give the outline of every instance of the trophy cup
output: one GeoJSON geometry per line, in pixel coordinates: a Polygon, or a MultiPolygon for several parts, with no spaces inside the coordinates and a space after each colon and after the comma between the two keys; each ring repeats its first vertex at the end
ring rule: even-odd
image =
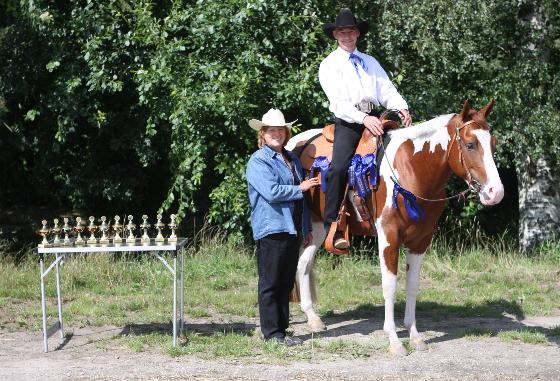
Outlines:
{"type": "Polygon", "coordinates": [[[134,216],[130,215],[128,217],[128,224],[127,222],[126,228],[128,231],[128,235],[126,239],[126,243],[129,244],[135,244],[136,240],[136,238],[134,234],[134,230],[136,226],[132,221],[134,216]]]}
{"type": "Polygon", "coordinates": [[[81,235],[84,229],[84,227],[81,220],[81,217],[77,216],[79,217],[76,217],[76,225],[73,229],[76,234],[75,244],[78,245],[84,245],[85,241],[81,235]]]}
{"type": "Polygon", "coordinates": [[[107,234],[106,234],[109,229],[109,225],[106,222],[106,218],[107,217],[103,216],[99,219],[101,220],[101,224],[99,227],[100,232],[101,230],[102,235],[99,240],[99,243],[103,245],[105,245],[109,243],[109,240],[107,234]]]}
{"type": "Polygon", "coordinates": [[[90,237],[88,238],[87,239],[87,244],[90,245],[95,245],[97,244],[97,240],[95,236],[95,233],[98,229],[94,222],[95,221],[95,217],[90,215],[89,219],[90,223],[87,228],[90,233],[90,237]]]}
{"type": "Polygon", "coordinates": [[[40,244],[39,243],[39,247],[43,247],[43,248],[48,246],[48,242],[47,237],[50,232],[50,229],[48,229],[47,224],[47,220],[42,220],[42,226],[38,233],[42,238],[42,240],[40,244]]]}
{"type": "Polygon", "coordinates": [[[58,225],[59,220],[56,218],[55,217],[53,227],[51,230],[52,234],[54,234],[53,243],[53,245],[57,245],[61,243],[59,235],[61,231],[61,229],[58,225]]]}
{"type": "Polygon", "coordinates": [[[71,243],[69,233],[72,229],[68,223],[69,222],[69,218],[63,218],[64,224],[62,228],[63,234],[64,234],[63,243],[65,245],[70,245],[71,243]]]}
{"type": "Polygon", "coordinates": [[[114,229],[115,234],[113,238],[113,242],[115,245],[119,245],[123,242],[123,238],[120,235],[123,229],[123,225],[121,224],[120,223],[120,216],[116,215],[114,218],[113,231],[114,229]]]}
{"type": "Polygon", "coordinates": [[[161,221],[162,219],[162,214],[157,214],[157,223],[154,225],[157,230],[157,235],[155,239],[155,242],[158,243],[162,243],[166,240],[165,239],[162,234],[162,229],[166,228],[165,227],[165,224],[161,221]]]}
{"type": "Polygon", "coordinates": [[[170,219],[171,217],[171,221],[168,225],[168,226],[171,230],[171,233],[169,239],[168,237],[168,242],[177,242],[177,237],[175,231],[177,229],[177,225],[175,221],[176,216],[174,215],[176,214],[171,214],[170,219]]]}
{"type": "Polygon", "coordinates": [[[147,222],[148,217],[147,215],[143,215],[142,217],[143,221],[140,227],[143,231],[143,234],[141,238],[141,242],[145,245],[150,243],[150,238],[148,234],[148,229],[149,229],[151,225],[147,222]]]}

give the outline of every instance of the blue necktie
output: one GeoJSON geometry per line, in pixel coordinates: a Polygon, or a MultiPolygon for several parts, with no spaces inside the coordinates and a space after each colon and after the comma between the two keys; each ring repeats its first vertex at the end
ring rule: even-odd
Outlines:
{"type": "Polygon", "coordinates": [[[359,77],[360,76],[359,74],[358,65],[360,65],[364,71],[367,71],[367,67],[364,60],[359,56],[353,53],[352,52],[349,56],[349,59],[350,61],[353,65],[357,73],[359,77]]]}

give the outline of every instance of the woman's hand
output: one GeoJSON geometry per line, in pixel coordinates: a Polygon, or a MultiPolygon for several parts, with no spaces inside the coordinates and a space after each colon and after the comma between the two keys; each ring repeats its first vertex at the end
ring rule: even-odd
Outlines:
{"type": "Polygon", "coordinates": [[[303,192],[304,192],[315,186],[320,185],[318,177],[314,177],[303,181],[299,184],[299,189],[303,192]]]}
{"type": "Polygon", "coordinates": [[[306,236],[304,238],[303,242],[303,246],[304,248],[308,246],[312,243],[313,239],[312,233],[310,232],[308,232],[306,236]]]}

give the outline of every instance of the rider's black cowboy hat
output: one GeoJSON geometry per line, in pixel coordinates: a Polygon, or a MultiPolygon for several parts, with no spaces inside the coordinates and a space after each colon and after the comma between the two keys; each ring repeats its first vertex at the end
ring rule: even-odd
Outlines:
{"type": "Polygon", "coordinates": [[[335,23],[328,23],[323,25],[323,31],[329,38],[334,39],[333,32],[336,28],[351,27],[356,26],[360,33],[360,39],[367,33],[369,29],[369,25],[367,21],[362,21],[358,22],[353,14],[350,9],[346,8],[342,8],[336,18],[335,23]]]}

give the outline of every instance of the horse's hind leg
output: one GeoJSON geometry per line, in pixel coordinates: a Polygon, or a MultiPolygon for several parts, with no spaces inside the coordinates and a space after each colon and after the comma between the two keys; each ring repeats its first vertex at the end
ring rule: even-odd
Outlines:
{"type": "Polygon", "coordinates": [[[406,284],[407,293],[405,313],[404,324],[408,331],[409,331],[411,344],[418,350],[425,350],[427,347],[417,330],[416,325],[415,313],[417,296],[419,288],[420,270],[424,255],[425,254],[417,254],[408,252],[407,255],[407,286],[406,284]]]}
{"type": "Polygon", "coordinates": [[[313,242],[301,251],[298,263],[296,278],[300,291],[301,309],[306,315],[308,320],[307,324],[313,332],[318,332],[326,329],[325,325],[314,310],[314,304],[316,300],[316,293],[314,275],[313,270],[315,254],[324,239],[324,229],[321,223],[313,222],[313,242]]]}

